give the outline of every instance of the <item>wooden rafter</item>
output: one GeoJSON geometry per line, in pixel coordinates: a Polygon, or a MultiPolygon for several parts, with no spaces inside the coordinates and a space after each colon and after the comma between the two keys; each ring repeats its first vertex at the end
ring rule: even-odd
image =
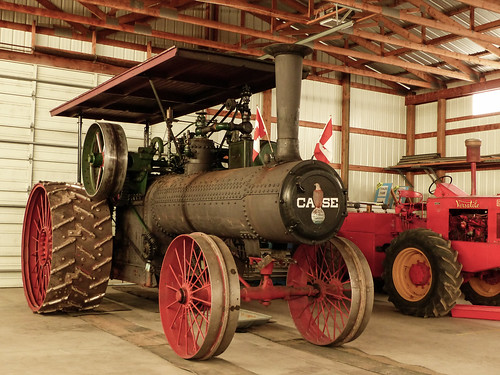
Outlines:
{"type": "MultiPolygon", "coordinates": [[[[310,39],[316,53],[304,63],[316,69],[317,78],[332,71],[376,78],[396,91],[405,85],[410,89],[421,88],[442,88],[452,81],[477,81],[500,69],[500,37],[488,31],[500,28],[500,19],[478,25],[477,9],[500,13],[498,1],[465,0],[450,9],[440,9],[428,0],[326,0],[322,1],[306,0],[166,0],[74,0],[93,14],[89,17],[77,12],[82,7],[60,9],[50,0],[35,0],[44,8],[39,8],[10,1],[0,0],[0,9],[32,15],[35,23],[27,28],[28,32],[56,35],[55,28],[37,26],[37,16],[65,22],[70,28],[56,28],[64,31],[66,37],[92,42],[93,48],[98,44],[130,46],[135,49],[147,50],[146,45],[142,46],[120,41],[125,33],[148,35],[149,51],[154,50],[155,40],[166,40],[252,56],[263,56],[262,47],[272,43],[297,43],[304,39],[310,39]],[[156,19],[165,19],[168,23],[196,25],[201,32],[198,37],[184,32],[185,28],[180,27],[171,32],[152,28],[156,19]],[[464,37],[482,48],[470,55],[443,45],[464,37]],[[329,29],[323,21],[330,21],[330,26],[346,15],[355,25],[349,30],[338,30],[326,36],[324,32],[329,29]],[[231,44],[222,42],[220,31],[238,34],[238,42],[231,44]],[[447,35],[429,40],[431,29],[443,30],[447,35]],[[456,15],[469,12],[465,25],[456,21],[456,15]],[[336,64],[324,63],[325,53],[339,60],[336,64]],[[220,16],[229,9],[235,14],[234,20],[220,16]],[[248,22],[248,14],[263,22],[248,22]],[[117,38],[107,39],[111,34],[117,34],[117,38]],[[432,56],[432,61],[426,62],[426,56],[432,56]],[[348,7],[359,9],[354,14],[348,7]],[[201,11],[185,11],[191,8],[201,11]],[[399,67],[388,69],[388,65],[399,67]]],[[[20,29],[22,25],[0,19],[0,24],[20,29]]]]}
{"type": "MultiPolygon", "coordinates": [[[[37,0],[37,2],[48,10],[61,11],[61,9],[55,5],[49,0],[37,0]]],[[[86,27],[78,23],[69,21],[67,23],[74,29],[82,34],[86,35],[89,31],[86,27]]]]}

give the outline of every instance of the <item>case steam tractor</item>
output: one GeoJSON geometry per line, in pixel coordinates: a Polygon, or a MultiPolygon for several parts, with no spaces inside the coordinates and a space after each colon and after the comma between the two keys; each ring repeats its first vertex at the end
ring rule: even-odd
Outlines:
{"type": "Polygon", "coordinates": [[[301,81],[308,73],[302,66],[302,59],[311,52],[309,47],[298,45],[272,45],[265,51],[274,57],[275,63],[195,50],[172,48],[119,75],[51,111],[51,114],[78,118],[81,177],[83,184],[73,183],[40,182],[33,187],[27,203],[22,237],[22,264],[24,288],[29,307],[39,313],[93,309],[103,298],[110,278],[158,288],[160,317],[167,340],[174,351],[183,358],[206,359],[221,354],[231,342],[237,326],[241,301],[257,300],[267,305],[274,299],[286,299],[296,327],[307,341],[319,345],[341,345],[358,337],[367,325],[373,304],[373,283],[369,267],[363,255],[352,242],[336,235],[346,216],[346,190],[336,171],[325,163],[300,158],[298,144],[298,121],[301,81]],[[276,83],[278,134],[276,143],[262,142],[259,156],[252,160],[250,95],[273,88],[276,83]],[[125,122],[144,126],[144,146],[130,153],[124,130],[117,122],[125,122]],[[198,112],[195,123],[177,135],[172,131],[176,118],[198,112]],[[152,124],[165,127],[165,139],[149,136],[152,124]],[[89,127],[82,144],[82,118],[98,120],[89,127]],[[217,105],[222,105],[211,120],[201,111],[217,105]],[[222,133],[222,140],[217,145],[211,137],[222,133]]]}

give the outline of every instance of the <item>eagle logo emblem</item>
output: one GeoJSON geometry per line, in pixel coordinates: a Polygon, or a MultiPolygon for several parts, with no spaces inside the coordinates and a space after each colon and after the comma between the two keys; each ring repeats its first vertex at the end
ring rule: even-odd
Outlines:
{"type": "Polygon", "coordinates": [[[312,212],[311,214],[311,218],[313,223],[318,225],[324,222],[325,218],[325,213],[321,207],[323,202],[324,193],[319,183],[315,183],[315,189],[313,192],[313,202],[315,207],[312,212]]]}

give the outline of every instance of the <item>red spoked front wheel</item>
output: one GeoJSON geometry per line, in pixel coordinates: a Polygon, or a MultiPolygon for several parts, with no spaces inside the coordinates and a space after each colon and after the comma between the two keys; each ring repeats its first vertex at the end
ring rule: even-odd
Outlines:
{"type": "Polygon", "coordinates": [[[359,336],[366,326],[370,317],[373,303],[373,283],[368,265],[361,252],[350,241],[339,238],[335,238],[327,242],[319,245],[300,245],[295,252],[293,258],[296,263],[290,266],[287,277],[287,285],[295,287],[312,286],[317,289],[316,295],[293,298],[288,301],[290,312],[296,326],[299,331],[306,340],[317,345],[339,345],[352,340],[359,336]]]}
{"type": "Polygon", "coordinates": [[[239,311],[239,283],[234,260],[229,251],[222,241],[202,233],[193,233],[189,235],[181,235],[174,239],[168,248],[164,258],[160,277],[159,296],[160,314],[165,335],[172,349],[180,356],[187,359],[206,359],[219,354],[225,349],[233,337],[238,317],[233,311],[239,311]]]}

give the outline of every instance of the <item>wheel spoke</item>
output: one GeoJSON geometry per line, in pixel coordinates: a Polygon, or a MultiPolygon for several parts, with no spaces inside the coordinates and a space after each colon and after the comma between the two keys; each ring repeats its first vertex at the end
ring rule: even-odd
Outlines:
{"type": "MultiPolygon", "coordinates": [[[[207,235],[200,233],[194,233],[190,235],[181,235],[172,241],[165,254],[160,276],[160,288],[159,292],[160,310],[160,315],[166,337],[173,350],[183,358],[207,358],[215,354],[221,344],[223,338],[227,340],[228,336],[225,331],[228,324],[228,317],[231,312],[227,296],[229,292],[229,285],[227,279],[222,273],[226,266],[220,263],[223,259],[217,244],[207,235]],[[182,337],[187,336],[186,342],[182,337]]],[[[234,323],[231,327],[233,334],[238,320],[233,319],[234,323]]],[[[236,287],[239,287],[239,281],[235,278],[236,287]]]]}
{"type": "MultiPolygon", "coordinates": [[[[339,240],[332,241],[319,245],[299,245],[293,256],[296,262],[290,267],[287,278],[287,285],[292,285],[296,287],[304,287],[311,284],[319,291],[315,296],[294,298],[288,300],[291,314],[297,328],[306,340],[319,345],[327,345],[341,343],[344,338],[354,336],[356,331],[351,335],[352,331],[359,328],[355,324],[358,319],[359,308],[352,310],[353,298],[355,299],[355,305],[359,306],[361,296],[358,288],[354,292],[351,286],[351,276],[358,280],[356,264],[352,261],[351,248],[345,243],[339,240]]],[[[363,309],[362,314],[367,310],[363,309]]]]}
{"type": "Polygon", "coordinates": [[[171,287],[167,284],[165,284],[166,286],[171,288],[176,291],[181,287],[182,283],[179,279],[178,280],[177,274],[174,270],[171,264],[168,265],[170,271],[169,275],[173,276],[174,279],[177,284],[177,288],[173,287],[171,287]]]}

